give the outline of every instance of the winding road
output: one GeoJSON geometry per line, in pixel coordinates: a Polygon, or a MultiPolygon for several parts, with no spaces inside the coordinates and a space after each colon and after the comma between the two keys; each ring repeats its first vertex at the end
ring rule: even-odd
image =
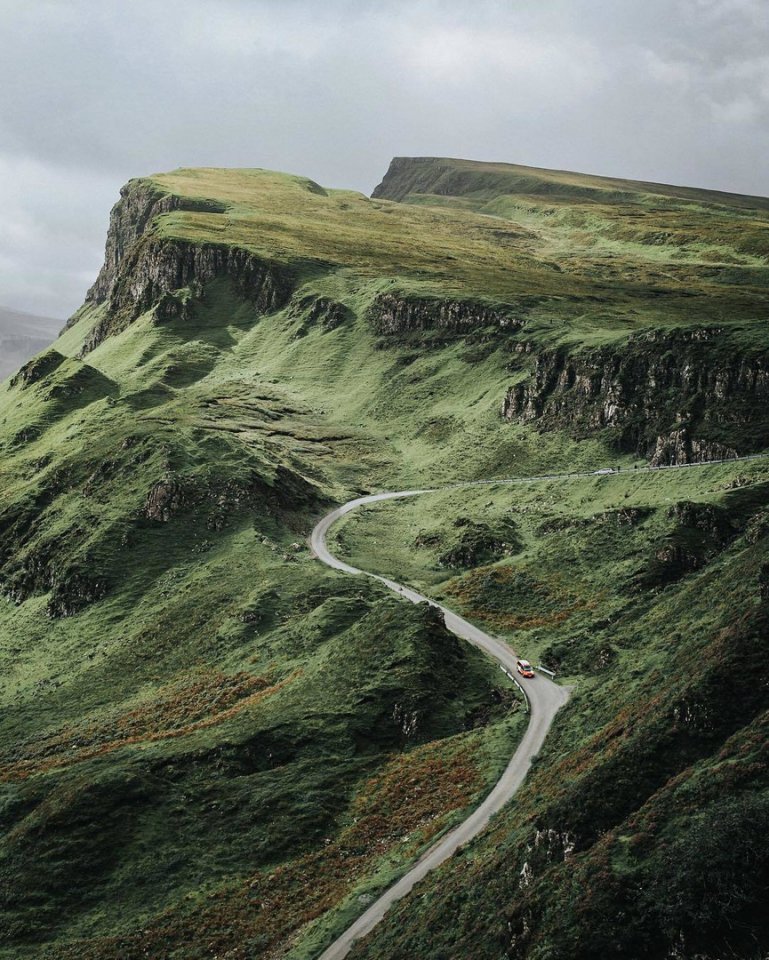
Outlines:
{"type": "MultiPolygon", "coordinates": [[[[557,712],[567,701],[570,691],[539,675],[519,685],[528,701],[530,718],[526,732],[501,777],[482,803],[468,818],[430,847],[402,878],[377,898],[354,923],[321,954],[318,960],[343,960],[356,941],[365,936],[380,922],[392,904],[408,894],[416,884],[484,830],[492,816],[506,805],[524,781],[533,758],[539,751],[557,712]]],[[[331,527],[344,516],[359,507],[385,501],[474,486],[528,484],[545,480],[561,480],[610,475],[634,476],[643,473],[703,467],[739,461],[766,459],[767,453],[689,464],[650,467],[644,466],[619,472],[608,468],[587,472],[459,483],[441,488],[382,493],[361,497],[350,501],[332,511],[319,521],[310,537],[311,546],[318,559],[330,567],[351,575],[363,575],[379,581],[400,596],[414,603],[425,602],[443,611],[446,626],[451,632],[474,645],[497,661],[505,672],[514,679],[517,655],[506,643],[486,633],[445,607],[409,588],[385,577],[359,569],[335,557],[327,547],[326,536],[331,527]]]]}
{"type": "MultiPolygon", "coordinates": [[[[522,687],[529,703],[530,720],[525,734],[499,780],[485,799],[468,818],[433,845],[402,878],[375,900],[357,920],[321,955],[320,960],[340,960],[348,954],[355,941],[369,933],[383,917],[392,904],[404,896],[422,879],[480,833],[487,825],[491,817],[504,807],[524,781],[532,759],[539,751],[557,711],[568,699],[568,691],[539,674],[535,679],[525,681],[522,687]]],[[[372,495],[352,500],[328,514],[317,525],[311,534],[311,545],[318,558],[332,568],[354,575],[366,575],[384,584],[400,596],[414,603],[426,602],[443,611],[447,628],[459,637],[468,641],[495,659],[510,676],[516,672],[516,654],[506,643],[482,631],[450,610],[407,587],[387,578],[358,569],[336,558],[327,548],[326,535],[336,521],[358,507],[383,501],[415,496],[434,491],[416,490],[372,495]]]]}

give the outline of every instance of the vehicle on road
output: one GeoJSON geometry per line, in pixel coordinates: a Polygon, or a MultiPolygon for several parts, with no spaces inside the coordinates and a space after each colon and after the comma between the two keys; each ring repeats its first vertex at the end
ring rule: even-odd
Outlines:
{"type": "Polygon", "coordinates": [[[527,660],[523,659],[517,659],[517,670],[524,678],[533,678],[535,675],[533,668],[527,660]]]}
{"type": "Polygon", "coordinates": [[[611,474],[615,472],[613,468],[605,468],[594,471],[594,475],[600,475],[611,474]]]}

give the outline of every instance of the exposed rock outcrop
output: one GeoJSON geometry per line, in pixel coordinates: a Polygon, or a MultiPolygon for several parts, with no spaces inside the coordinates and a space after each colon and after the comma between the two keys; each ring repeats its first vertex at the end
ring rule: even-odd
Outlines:
{"type": "Polygon", "coordinates": [[[561,428],[580,438],[605,430],[618,449],[649,457],[655,465],[728,458],[769,444],[769,425],[763,411],[769,398],[769,356],[765,351],[749,353],[717,329],[698,328],[693,330],[659,331],[631,338],[626,343],[570,354],[562,348],[538,353],[531,376],[510,388],[502,404],[503,417],[536,424],[543,429],[561,428]]]}
{"type": "Polygon", "coordinates": [[[148,494],[143,511],[143,515],[150,520],[163,523],[168,522],[173,516],[194,505],[202,499],[201,494],[191,482],[185,482],[181,479],[173,476],[169,476],[153,485],[148,494]]]}
{"type": "Polygon", "coordinates": [[[520,552],[522,547],[515,524],[511,521],[492,529],[488,524],[475,522],[465,517],[456,520],[453,527],[461,529],[461,533],[438,558],[438,562],[443,566],[459,568],[470,568],[494,562],[505,556],[510,556],[520,552]]]}
{"type": "Polygon", "coordinates": [[[158,320],[163,323],[174,317],[185,317],[192,308],[188,298],[178,292],[191,287],[193,292],[201,293],[205,284],[224,275],[233,281],[241,295],[252,302],[259,313],[280,309],[289,301],[294,283],[293,275],[288,267],[262,259],[245,250],[224,245],[200,244],[154,237],[149,235],[137,241],[125,257],[110,294],[107,311],[97,323],[86,340],[82,353],[87,354],[108,337],[124,330],[142,314],[154,306],[160,310],[158,320]]]}
{"type": "Polygon", "coordinates": [[[106,580],[93,576],[78,570],[67,570],[61,578],[54,579],[50,596],[47,606],[47,614],[53,618],[67,617],[72,616],[94,603],[104,598],[108,592],[109,586],[106,580]]]}
{"type": "Polygon", "coordinates": [[[149,182],[135,179],[128,182],[120,191],[120,200],[112,208],[106,242],[104,263],[95,282],[89,290],[86,298],[88,302],[98,304],[106,301],[118,276],[123,259],[133,243],[147,231],[156,217],[179,208],[179,198],[168,194],[149,182]]]}
{"type": "Polygon", "coordinates": [[[769,604],[769,563],[764,562],[761,566],[758,579],[759,591],[759,596],[762,603],[769,604]]]}
{"type": "Polygon", "coordinates": [[[292,288],[292,276],[286,268],[259,258],[245,250],[225,245],[197,244],[147,237],[138,242],[131,251],[115,284],[110,299],[110,311],[133,320],[159,302],[165,294],[194,285],[200,290],[202,286],[220,276],[228,276],[235,282],[241,294],[252,302],[261,311],[276,309],[288,302],[292,288]]]}
{"type": "Polygon", "coordinates": [[[171,473],[151,486],[141,513],[142,518],[158,523],[166,523],[176,517],[197,510],[210,528],[220,530],[239,508],[258,506],[266,515],[274,511],[287,511],[302,505],[312,505],[323,502],[324,498],[316,485],[301,474],[281,465],[271,480],[255,471],[246,476],[224,480],[219,477],[214,478],[171,473]]]}
{"type": "Polygon", "coordinates": [[[728,510],[712,504],[682,501],[671,506],[667,512],[668,519],[675,521],[675,525],[663,542],[657,545],[638,581],[639,585],[645,588],[654,588],[675,582],[688,574],[704,567],[724,549],[738,534],[739,526],[731,520],[728,510]]]}
{"type": "Polygon", "coordinates": [[[177,210],[215,212],[224,213],[227,207],[219,201],[178,197],[168,193],[151,181],[140,179],[133,179],[120,190],[120,199],[111,211],[105,250],[105,259],[97,279],[87,294],[87,301],[96,304],[105,302],[109,297],[120,273],[122,262],[134,243],[152,228],[153,223],[158,216],[177,210]]]}
{"type": "Polygon", "coordinates": [[[202,293],[197,284],[193,284],[194,289],[183,294],[178,291],[164,293],[155,305],[154,310],[154,319],[156,324],[160,325],[178,320],[186,321],[191,319],[194,315],[194,306],[195,294],[199,297],[202,293]]]}
{"type": "Polygon", "coordinates": [[[308,295],[299,298],[291,304],[291,315],[301,318],[302,323],[296,335],[303,336],[314,326],[320,326],[322,330],[327,331],[335,329],[354,317],[352,310],[344,304],[327,297],[308,295]]]}
{"type": "MultiPolygon", "coordinates": [[[[72,616],[91,604],[103,598],[108,593],[109,584],[106,578],[90,570],[83,569],[79,563],[68,558],[65,538],[49,540],[42,548],[28,550],[19,564],[9,563],[0,569],[0,593],[18,606],[37,593],[50,593],[46,609],[48,615],[53,618],[72,616]]],[[[87,567],[93,567],[93,557],[86,557],[84,562],[87,567]]],[[[77,537],[83,531],[75,531],[77,537]]]]}
{"type": "Polygon", "coordinates": [[[32,359],[21,368],[18,373],[13,376],[10,382],[12,387],[18,386],[23,389],[39,382],[62,365],[66,358],[56,350],[52,349],[45,353],[32,359]]]}
{"type": "Polygon", "coordinates": [[[734,458],[739,456],[739,451],[734,448],[718,442],[692,438],[686,427],[672,431],[666,436],[658,436],[650,461],[653,466],[692,463],[697,463],[734,458]]]}
{"type": "Polygon", "coordinates": [[[441,299],[413,298],[393,293],[382,293],[372,301],[366,317],[376,333],[384,335],[396,335],[412,331],[437,329],[469,332],[486,327],[492,327],[513,332],[521,328],[523,320],[514,314],[515,308],[501,309],[476,301],[441,299]]]}
{"type": "Polygon", "coordinates": [[[259,314],[281,308],[289,301],[294,285],[293,273],[286,265],[263,259],[247,250],[224,244],[199,243],[160,236],[157,227],[158,216],[177,210],[223,213],[227,207],[218,201],[184,198],[164,193],[161,188],[149,181],[137,180],[129,183],[121,192],[121,199],[112,211],[103,267],[87,298],[87,304],[104,306],[102,315],[86,339],[80,356],[92,351],[109,336],[121,332],[143,313],[155,307],[157,322],[189,318],[194,311],[194,301],[202,296],[206,283],[225,275],[234,283],[242,297],[251,301],[259,314]]]}

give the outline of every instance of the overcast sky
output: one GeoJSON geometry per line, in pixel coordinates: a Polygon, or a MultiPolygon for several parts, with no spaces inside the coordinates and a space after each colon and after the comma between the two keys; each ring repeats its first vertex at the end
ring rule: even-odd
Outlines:
{"type": "Polygon", "coordinates": [[[0,0],[0,304],[64,318],[80,304],[100,265],[109,210],[127,178],[183,166],[258,166],[305,174],[328,186],[348,186],[370,193],[393,155],[435,155],[506,161],[769,195],[769,21],[767,0],[413,0],[55,0],[0,0]]]}

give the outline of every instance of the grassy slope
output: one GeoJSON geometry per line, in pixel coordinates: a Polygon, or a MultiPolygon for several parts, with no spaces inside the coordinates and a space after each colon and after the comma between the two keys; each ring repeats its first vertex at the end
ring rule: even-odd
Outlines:
{"type": "MultiPolygon", "coordinates": [[[[382,882],[489,787],[523,723],[509,684],[419,611],[404,607],[366,583],[350,584],[310,560],[303,539],[326,504],[393,468],[396,454],[346,412],[319,413],[329,389],[299,389],[291,352],[295,327],[284,314],[261,323],[224,283],[214,282],[195,320],[159,328],[146,317],[81,361],[74,358],[93,318],[89,312],[55,345],[67,358],[36,383],[6,387],[2,396],[5,590],[22,603],[3,605],[3,817],[7,832],[1,858],[6,894],[4,939],[8,956],[36,955],[44,944],[78,941],[78,956],[127,956],[126,951],[175,950],[185,958],[241,944],[245,950],[279,943],[345,897],[382,882]],[[261,883],[283,904],[261,913],[248,907],[261,883]],[[168,522],[145,515],[149,495],[162,484],[168,522]],[[67,619],[48,615],[73,608],[67,619]]],[[[308,385],[313,348],[308,336],[302,362],[308,385]]]]}
{"type": "MultiPolygon", "coordinates": [[[[271,386],[221,380],[196,389],[152,389],[158,370],[143,373],[132,383],[119,376],[128,344],[116,342],[114,364],[102,353],[103,364],[119,377],[107,390],[100,374],[88,373],[95,395],[77,393],[72,409],[51,417],[51,385],[28,388],[22,413],[11,404],[7,426],[12,437],[21,420],[49,424],[41,438],[3,461],[3,484],[21,520],[8,533],[24,541],[9,564],[7,585],[25,584],[43,562],[51,565],[52,592],[33,580],[25,603],[4,606],[3,816],[8,831],[1,862],[7,888],[5,937],[10,957],[39,952],[33,943],[87,937],[77,954],[125,957],[130,931],[147,922],[151,933],[135,938],[137,951],[171,940],[186,958],[209,942],[275,943],[343,897],[358,880],[374,884],[377,869],[387,876],[490,783],[516,733],[513,698],[497,692],[499,677],[421,614],[394,603],[368,584],[348,585],[310,560],[302,541],[327,496],[343,488],[362,443],[332,438],[306,407],[297,408],[271,386]],[[303,890],[308,869],[318,877],[316,895],[287,900],[283,914],[243,917],[242,896],[280,866],[285,886],[303,890]],[[107,598],[67,619],[48,619],[51,596],[74,594],[73,577],[94,570],[108,583],[107,598]],[[190,499],[165,523],[140,518],[150,488],[173,476],[190,499]],[[192,925],[186,917],[214,891],[228,906],[192,925]],[[355,860],[337,847],[354,814],[358,819],[355,860]],[[405,762],[417,787],[407,798],[397,791],[405,762]],[[394,834],[376,802],[401,814],[402,828],[394,834]],[[464,732],[493,715],[503,723],[484,734],[464,732]],[[384,797],[367,807],[370,778],[377,777],[384,797]],[[400,752],[426,742],[410,769],[400,752]],[[404,733],[402,716],[418,715],[415,730],[404,733]],[[331,854],[339,860],[338,874],[326,877],[331,854]],[[164,907],[172,919],[149,922],[164,907]],[[450,759],[465,771],[457,783],[450,759]],[[284,470],[272,492],[277,465],[284,470]]],[[[84,369],[70,360],[50,378],[65,384],[84,369]]]]}
{"type": "Polygon", "coordinates": [[[551,666],[577,688],[521,796],[471,851],[430,879],[354,952],[356,958],[496,956],[655,957],[676,941],[688,955],[722,956],[724,934],[739,957],[761,957],[761,911],[769,866],[756,832],[765,821],[769,792],[765,760],[767,607],[760,599],[758,572],[767,559],[769,468],[762,462],[747,467],[727,465],[680,472],[551,482],[528,486],[471,488],[378,507],[349,518],[337,537],[340,552],[353,562],[412,581],[508,639],[520,653],[551,666]],[[493,547],[490,555],[449,565],[461,542],[493,547]],[[687,543],[696,569],[669,561],[667,546],[687,543]]]}
{"type": "Polygon", "coordinates": [[[536,342],[594,345],[653,324],[660,327],[693,321],[746,325],[742,332],[749,343],[756,334],[756,324],[765,313],[767,269],[769,249],[769,201],[761,198],[517,166],[432,158],[415,161],[396,159],[374,195],[430,209],[460,210],[495,219],[488,226],[503,246],[528,248],[565,282],[574,302],[560,309],[550,325],[542,321],[532,332],[536,342]],[[585,287],[590,288],[586,303],[582,296],[585,287]],[[513,221],[514,235],[504,221],[513,221]]]}
{"type": "MultiPolygon", "coordinates": [[[[75,357],[102,307],[87,307],[55,347],[69,358],[35,385],[1,392],[4,588],[23,603],[0,608],[4,677],[2,814],[8,831],[0,862],[7,883],[6,956],[36,955],[47,941],[51,957],[205,956],[268,953],[340,900],[343,910],[295,944],[297,959],[359,907],[357,896],[389,875],[487,786],[523,722],[497,675],[428,620],[369,587],[315,568],[302,545],[313,518],[331,501],[368,489],[604,464],[608,454],[599,437],[576,444],[556,434],[543,437],[498,419],[514,338],[417,331],[392,338],[375,334],[365,317],[373,296],[386,290],[500,301],[526,312],[526,337],[537,344],[605,342],[644,327],[727,321],[747,340],[755,336],[766,264],[737,243],[766,229],[764,206],[696,197],[651,199],[645,190],[623,200],[652,225],[689,217],[705,246],[671,241],[658,246],[614,235],[624,222],[611,204],[498,193],[494,219],[484,214],[494,196],[420,197],[410,206],[320,188],[306,180],[258,171],[202,170],[157,176],[151,182],[225,212],[178,211],[161,217],[156,228],[165,238],[235,244],[292,265],[300,285],[288,309],[261,319],[224,279],[209,284],[191,319],[156,324],[150,313],[79,361],[75,357]],[[332,330],[312,321],[302,302],[325,296],[349,308],[346,321],[332,330]],[[152,489],[165,507],[167,521],[145,516],[152,489]],[[403,733],[405,706],[422,717],[414,736],[403,733]],[[732,257],[750,279],[728,279],[732,257]]],[[[625,599],[608,589],[616,565],[626,569],[671,523],[660,515],[640,538],[612,525],[611,560],[594,566],[580,562],[582,538],[600,556],[606,524],[566,537],[514,516],[527,560],[524,579],[480,571],[448,582],[434,564],[439,552],[488,538],[481,527],[444,527],[453,513],[487,523],[480,495],[445,500],[436,515],[420,503],[396,508],[447,541],[414,550],[412,534],[380,534],[360,547],[368,563],[402,571],[503,631],[520,624],[520,603],[529,600],[526,652],[547,651],[575,675],[591,667],[604,648],[592,645],[598,609],[605,620],[625,611],[625,599]],[[589,640],[575,652],[564,646],[575,623],[589,640]],[[537,568],[547,561],[554,583],[539,591],[537,568]],[[580,561],[579,579],[572,583],[559,569],[580,561]]],[[[604,486],[548,493],[568,517],[591,515],[604,486]]],[[[596,693],[556,748],[571,751],[599,726],[596,693]]],[[[496,927],[481,880],[467,901],[482,940],[496,927]]],[[[654,603],[636,642],[655,651],[668,607],[654,603]]],[[[645,693],[615,678],[607,714],[645,693]]],[[[502,501],[491,541],[507,538],[502,501]]],[[[687,474],[671,501],[689,496],[687,474]]],[[[493,869],[494,859],[483,852],[479,869],[493,869]]],[[[448,913],[447,940],[460,935],[448,913]]]]}
{"type": "Polygon", "coordinates": [[[341,266],[359,290],[361,280],[386,278],[398,288],[425,294],[456,294],[500,300],[531,313],[526,334],[536,342],[600,343],[646,328],[692,323],[754,324],[765,311],[769,269],[769,206],[765,200],[686,190],[672,197],[646,192],[647,185],[607,181],[608,188],[595,194],[592,188],[547,190],[547,179],[494,176],[489,184],[482,164],[445,182],[436,171],[429,173],[435,194],[420,190],[395,207],[384,195],[372,199],[346,191],[324,191],[310,181],[261,171],[183,170],[150,178],[157,187],[200,201],[216,197],[226,205],[224,212],[177,211],[162,218],[162,232],[168,236],[238,244],[259,253],[304,266],[305,272],[326,274],[325,265],[341,266]]]}

